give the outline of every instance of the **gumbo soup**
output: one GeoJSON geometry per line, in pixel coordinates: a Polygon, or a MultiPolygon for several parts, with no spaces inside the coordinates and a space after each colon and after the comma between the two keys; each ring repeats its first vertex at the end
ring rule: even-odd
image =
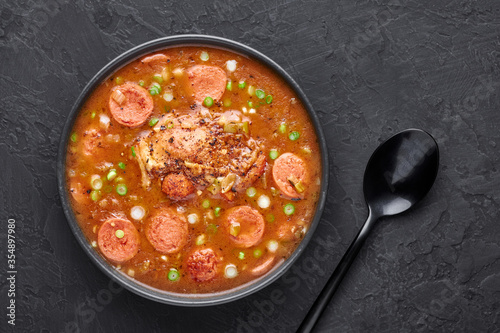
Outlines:
{"type": "Polygon", "coordinates": [[[130,277],[158,289],[189,294],[211,293],[230,289],[259,278],[281,263],[296,249],[313,218],[320,191],[321,162],[318,142],[307,112],[290,87],[270,69],[255,60],[226,50],[200,46],[170,48],[144,56],[124,66],[98,86],[87,100],[77,116],[67,148],[66,177],[73,209],[80,226],[89,241],[109,263],[130,277]]]}

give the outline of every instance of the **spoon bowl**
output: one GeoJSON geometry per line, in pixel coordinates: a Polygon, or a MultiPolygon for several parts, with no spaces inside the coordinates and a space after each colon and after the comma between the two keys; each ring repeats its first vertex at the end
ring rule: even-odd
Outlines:
{"type": "Polygon", "coordinates": [[[393,136],[380,145],[374,152],[368,162],[364,175],[363,188],[365,199],[369,209],[369,214],[365,223],[337,266],[335,270],[306,316],[297,332],[311,332],[314,326],[340,284],[375,223],[380,217],[398,214],[410,209],[426,195],[432,186],[437,175],[439,164],[439,152],[437,144],[430,134],[422,130],[416,129],[408,129],[393,136]]]}
{"type": "Polygon", "coordinates": [[[407,210],[422,199],[430,189],[436,178],[439,162],[439,152],[436,142],[427,132],[417,129],[408,129],[391,137],[375,150],[370,159],[365,170],[363,188],[365,200],[372,214],[379,216],[388,216],[398,214],[407,210]]]}

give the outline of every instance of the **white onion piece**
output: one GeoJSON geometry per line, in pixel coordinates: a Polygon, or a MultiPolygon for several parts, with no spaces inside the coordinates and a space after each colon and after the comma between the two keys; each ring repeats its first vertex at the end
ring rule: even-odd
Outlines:
{"type": "Polygon", "coordinates": [[[181,68],[175,68],[172,72],[175,77],[178,78],[182,76],[184,72],[185,71],[181,68]]]}
{"type": "Polygon", "coordinates": [[[248,111],[250,114],[255,114],[256,113],[256,109],[252,108],[248,111]]]}
{"type": "Polygon", "coordinates": [[[107,129],[108,128],[110,123],[110,119],[107,115],[101,114],[100,117],[100,125],[105,129],[107,129]]]}
{"type": "Polygon", "coordinates": [[[168,102],[172,101],[173,100],[173,96],[172,92],[169,91],[167,92],[163,95],[164,100],[168,102]]]}
{"type": "Polygon", "coordinates": [[[169,80],[171,76],[168,68],[163,68],[162,72],[161,73],[162,79],[165,81],[169,80]]]}
{"type": "Polygon", "coordinates": [[[188,222],[191,224],[194,224],[198,222],[199,220],[198,214],[194,213],[187,215],[188,222]]]}
{"type": "Polygon", "coordinates": [[[227,264],[225,268],[225,277],[230,279],[234,278],[238,275],[238,271],[236,266],[233,264],[227,264]]]}
{"type": "Polygon", "coordinates": [[[203,61],[208,61],[209,59],[209,55],[206,51],[202,51],[200,55],[200,59],[203,61]]]}
{"type": "Polygon", "coordinates": [[[262,195],[258,198],[258,202],[257,202],[259,207],[264,209],[269,207],[270,205],[270,198],[266,195],[262,195]]]}
{"type": "Polygon", "coordinates": [[[114,134],[109,134],[106,136],[106,140],[110,142],[114,142],[118,143],[120,140],[120,135],[118,134],[112,135],[114,134]]]}
{"type": "Polygon", "coordinates": [[[131,210],[131,217],[136,220],[140,220],[144,218],[145,214],[145,209],[141,206],[134,206],[131,210]]]}
{"type": "Polygon", "coordinates": [[[228,71],[233,72],[236,70],[236,64],[237,64],[236,60],[230,60],[226,62],[226,67],[228,71]]]}
{"type": "Polygon", "coordinates": [[[273,253],[275,253],[277,250],[279,246],[278,242],[275,240],[270,240],[267,244],[266,246],[269,251],[273,253]]]}
{"type": "Polygon", "coordinates": [[[206,238],[205,234],[202,234],[198,236],[195,241],[195,244],[199,246],[204,244],[206,240],[206,238]]]}

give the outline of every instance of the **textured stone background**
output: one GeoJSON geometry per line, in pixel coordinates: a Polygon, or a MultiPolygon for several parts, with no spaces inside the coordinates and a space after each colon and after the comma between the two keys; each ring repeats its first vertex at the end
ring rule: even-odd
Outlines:
{"type": "MultiPolygon", "coordinates": [[[[499,172],[500,118],[500,1],[427,0],[251,1],[148,1],[141,5],[134,2],[66,0],[1,0],[0,5],[0,168],[1,195],[0,252],[6,253],[7,217],[17,220],[17,331],[44,332],[294,332],[367,215],[361,187],[365,163],[379,143],[394,133],[412,126],[425,129],[435,136],[441,148],[441,167],[435,186],[418,208],[401,216],[383,220],[374,231],[318,325],[317,332],[500,332],[500,176],[499,172]],[[185,33],[201,33],[227,37],[254,47],[274,59],[298,81],[321,118],[331,156],[331,183],[326,211],[309,248],[285,276],[267,288],[247,298],[226,305],[190,309],[157,304],[114,286],[87,258],[67,226],[56,187],[55,163],[60,135],[65,119],[80,90],[103,65],[124,51],[143,42],[162,36],[185,33]]],[[[6,326],[7,283],[5,279],[6,259],[2,254],[2,278],[0,284],[1,332],[6,326]]]]}

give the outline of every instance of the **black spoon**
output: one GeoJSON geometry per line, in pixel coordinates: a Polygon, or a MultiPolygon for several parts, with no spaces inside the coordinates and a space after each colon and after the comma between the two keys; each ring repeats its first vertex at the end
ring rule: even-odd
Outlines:
{"type": "Polygon", "coordinates": [[[423,198],[433,185],[438,171],[439,159],[439,153],[437,143],[427,132],[417,129],[408,129],[393,136],[378,147],[372,155],[365,170],[363,186],[364,194],[369,210],[368,218],[352,243],[306,316],[297,332],[311,332],[314,326],[331,299],[374,225],[380,217],[393,215],[401,213],[409,209],[423,198]]]}

